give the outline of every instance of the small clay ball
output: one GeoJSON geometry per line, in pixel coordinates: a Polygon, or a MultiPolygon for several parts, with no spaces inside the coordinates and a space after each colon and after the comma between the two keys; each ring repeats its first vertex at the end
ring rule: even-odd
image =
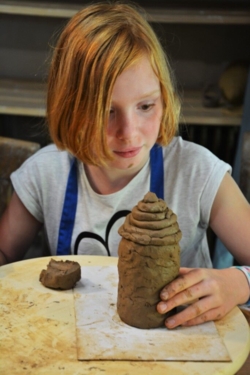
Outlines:
{"type": "Polygon", "coordinates": [[[58,289],[65,290],[72,289],[75,285],[81,278],[81,268],[79,263],[77,262],[67,260],[65,261],[56,261],[52,258],[47,266],[47,270],[41,270],[39,281],[46,287],[54,289],[58,289]]]}

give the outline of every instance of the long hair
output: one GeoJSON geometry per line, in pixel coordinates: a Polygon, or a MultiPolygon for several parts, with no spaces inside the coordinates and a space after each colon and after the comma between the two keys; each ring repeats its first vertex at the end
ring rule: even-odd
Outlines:
{"type": "Polygon", "coordinates": [[[105,161],[112,159],[106,140],[108,119],[113,87],[118,76],[126,69],[133,65],[143,56],[147,56],[156,75],[159,79],[163,103],[163,114],[157,143],[166,146],[177,132],[179,119],[179,101],[174,86],[170,67],[166,56],[153,30],[142,14],[133,6],[119,3],[109,4],[100,3],[85,7],[68,22],[60,37],[54,52],[48,82],[47,109],[47,119],[51,138],[59,149],[66,149],[83,162],[88,164],[99,165],[105,165],[105,161]]]}

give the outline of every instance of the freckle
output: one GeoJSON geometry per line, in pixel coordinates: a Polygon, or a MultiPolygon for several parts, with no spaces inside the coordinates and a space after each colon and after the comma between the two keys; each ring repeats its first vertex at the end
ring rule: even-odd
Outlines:
{"type": "Polygon", "coordinates": [[[133,163],[129,165],[128,168],[128,169],[132,167],[133,167],[133,163]]]}

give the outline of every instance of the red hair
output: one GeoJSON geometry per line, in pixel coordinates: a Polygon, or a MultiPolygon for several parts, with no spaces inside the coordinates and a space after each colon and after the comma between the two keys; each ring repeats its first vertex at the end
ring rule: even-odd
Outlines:
{"type": "Polygon", "coordinates": [[[177,132],[179,119],[179,101],[175,92],[170,68],[164,52],[152,28],[140,12],[132,6],[118,3],[112,4],[100,4],[87,6],[75,15],[66,26],[61,35],[54,52],[48,82],[47,109],[47,117],[50,134],[53,141],[60,149],[66,149],[86,164],[104,165],[106,160],[112,159],[106,143],[106,134],[111,98],[114,84],[118,76],[127,68],[134,64],[143,56],[147,55],[154,71],[159,80],[162,94],[163,106],[163,115],[157,142],[162,145],[167,145],[177,132]]]}

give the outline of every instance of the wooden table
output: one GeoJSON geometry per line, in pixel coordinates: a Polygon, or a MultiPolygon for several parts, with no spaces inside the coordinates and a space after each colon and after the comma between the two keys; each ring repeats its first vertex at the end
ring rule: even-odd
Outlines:
{"type": "Polygon", "coordinates": [[[241,367],[239,371],[237,371],[236,375],[249,375],[250,371],[250,355],[249,355],[246,361],[242,367],[241,367]]]}
{"type": "MultiPolygon", "coordinates": [[[[250,352],[247,358],[247,359],[244,364],[236,374],[239,375],[249,375],[250,373],[250,352]]],[[[244,315],[248,322],[248,323],[250,327],[250,313],[243,310],[244,315]]]]}
{"type": "MultiPolygon", "coordinates": [[[[248,322],[237,307],[225,317],[216,323],[217,328],[224,341],[231,356],[233,362],[140,362],[118,361],[78,361],[76,353],[75,317],[74,312],[73,291],[57,291],[46,288],[39,282],[39,273],[49,264],[50,257],[27,260],[10,264],[0,268],[0,375],[40,374],[100,375],[106,374],[113,375],[123,375],[127,374],[144,375],[150,371],[150,375],[161,375],[165,374],[178,375],[190,375],[235,374],[241,367],[248,357],[250,345],[250,335],[248,322]]],[[[72,256],[70,257],[58,257],[57,259],[69,259],[78,261],[82,266],[116,265],[117,258],[93,256],[72,256]]]]}

